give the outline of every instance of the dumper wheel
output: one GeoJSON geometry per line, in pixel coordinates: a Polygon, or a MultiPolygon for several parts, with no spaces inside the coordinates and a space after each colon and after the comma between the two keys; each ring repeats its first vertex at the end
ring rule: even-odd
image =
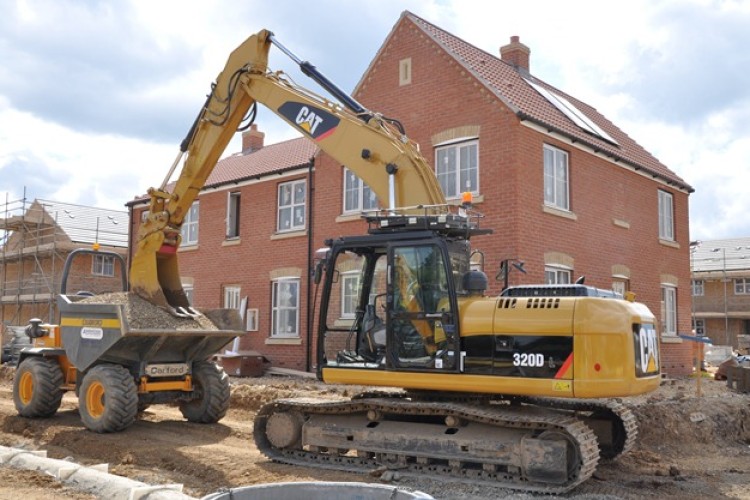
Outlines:
{"type": "Polygon", "coordinates": [[[136,420],[138,409],[138,395],[134,379],[128,370],[121,366],[107,364],[95,366],[85,374],[79,391],[79,413],[84,424],[89,430],[100,433],[117,432],[129,427],[136,420]]]}
{"type": "Polygon", "coordinates": [[[13,393],[14,403],[20,416],[34,418],[48,418],[55,414],[60,406],[64,392],[61,388],[63,384],[63,375],[57,360],[53,358],[28,357],[18,367],[14,378],[13,393]]]}
{"type": "Polygon", "coordinates": [[[229,379],[224,370],[215,363],[206,361],[195,363],[192,376],[194,388],[197,394],[196,398],[180,404],[180,409],[184,417],[190,422],[203,423],[216,423],[224,417],[229,407],[230,393],[229,379]]]}

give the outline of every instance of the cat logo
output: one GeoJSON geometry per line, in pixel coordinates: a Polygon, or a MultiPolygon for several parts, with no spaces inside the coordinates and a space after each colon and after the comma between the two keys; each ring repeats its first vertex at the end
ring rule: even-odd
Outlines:
{"type": "Polygon", "coordinates": [[[636,376],[644,376],[658,374],[660,369],[658,339],[656,331],[653,325],[649,324],[634,325],[634,337],[636,357],[636,376]]]}
{"type": "Polygon", "coordinates": [[[279,107],[278,112],[287,120],[298,127],[304,133],[318,142],[334,132],[340,121],[340,119],[323,109],[299,102],[288,101],[279,107]]]}
{"type": "Polygon", "coordinates": [[[302,128],[310,135],[314,135],[315,131],[320,124],[324,120],[319,116],[317,115],[306,106],[302,106],[295,120],[296,124],[302,128]]]}

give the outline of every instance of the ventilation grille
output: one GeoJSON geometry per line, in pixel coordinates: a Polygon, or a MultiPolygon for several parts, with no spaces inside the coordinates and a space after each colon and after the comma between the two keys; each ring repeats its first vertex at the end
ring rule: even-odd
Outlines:
{"type": "Polygon", "coordinates": [[[528,309],[558,309],[560,302],[560,298],[556,297],[539,297],[537,298],[531,298],[527,300],[526,307],[528,309]]]}
{"type": "Polygon", "coordinates": [[[517,304],[517,299],[515,298],[500,298],[499,302],[498,303],[498,309],[515,309],[517,304]]]}

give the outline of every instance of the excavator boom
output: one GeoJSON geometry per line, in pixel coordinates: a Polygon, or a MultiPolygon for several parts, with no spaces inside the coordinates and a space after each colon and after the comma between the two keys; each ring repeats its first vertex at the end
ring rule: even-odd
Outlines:
{"type": "Polygon", "coordinates": [[[245,41],[232,52],[223,71],[219,74],[205,103],[181,146],[181,151],[160,187],[149,189],[150,202],[148,216],[139,229],[137,245],[130,269],[131,289],[140,296],[179,315],[192,315],[197,313],[191,309],[180,280],[177,252],[181,241],[180,228],[187,213],[228,144],[248,113],[254,118],[254,107],[259,103],[271,110],[362,179],[374,192],[382,206],[424,206],[444,204],[445,199],[433,172],[415,145],[404,134],[398,123],[369,111],[328,80],[311,63],[301,61],[277,41],[269,31],[262,30],[245,41]],[[298,64],[303,71],[340,102],[332,101],[295,85],[281,74],[268,70],[268,55],[271,44],[275,44],[298,64]],[[184,154],[186,158],[174,186],[168,189],[168,182],[184,154]]]}

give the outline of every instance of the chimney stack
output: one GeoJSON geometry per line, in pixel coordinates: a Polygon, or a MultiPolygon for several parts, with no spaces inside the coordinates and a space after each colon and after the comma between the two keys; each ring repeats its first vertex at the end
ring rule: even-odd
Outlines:
{"type": "Polygon", "coordinates": [[[530,51],[529,47],[520,42],[519,36],[510,36],[510,43],[501,47],[500,50],[501,60],[513,66],[517,69],[522,69],[529,73],[530,63],[530,51]]]}
{"type": "Polygon", "coordinates": [[[264,146],[264,140],[265,134],[258,130],[257,124],[252,124],[250,129],[242,133],[242,154],[245,155],[263,148],[264,146]]]}

